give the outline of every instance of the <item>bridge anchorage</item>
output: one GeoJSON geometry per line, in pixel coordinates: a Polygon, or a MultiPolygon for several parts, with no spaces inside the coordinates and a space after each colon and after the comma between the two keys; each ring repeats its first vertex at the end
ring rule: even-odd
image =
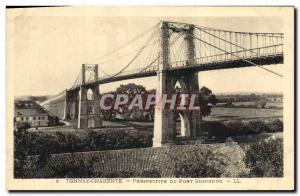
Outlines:
{"type": "MultiPolygon", "coordinates": [[[[138,50],[136,55],[117,73],[110,75],[105,73],[98,78],[98,64],[83,64],[81,71],[72,87],[65,90],[64,119],[69,119],[73,118],[78,119],[78,128],[85,129],[89,127],[102,127],[102,116],[100,108],[100,98],[99,85],[117,81],[154,76],[157,78],[156,95],[156,100],[159,100],[161,95],[168,95],[169,98],[176,93],[176,84],[180,84],[182,93],[195,95],[195,102],[197,106],[200,101],[198,77],[198,72],[204,71],[255,66],[272,74],[282,77],[282,75],[262,66],[263,65],[278,64],[283,64],[283,34],[279,33],[267,33],[239,32],[203,27],[191,24],[164,21],[156,25],[152,29],[152,33],[146,43],[138,50]],[[148,55],[154,58],[147,59],[148,63],[138,61],[139,56],[143,60],[145,59],[141,56],[148,47],[156,46],[149,51],[154,51],[154,55],[148,55]],[[128,68],[133,66],[136,61],[139,68],[129,70],[128,68]],[[92,99],[88,99],[88,91],[91,91],[93,95],[92,99]],[[179,41],[177,40],[181,40],[181,45],[176,45],[179,41]],[[149,45],[148,41],[156,40],[149,45]],[[158,35],[158,40],[154,37],[158,35]],[[176,56],[176,50],[179,51],[176,56]],[[89,72],[90,76],[86,77],[89,72]]],[[[197,110],[189,110],[179,111],[166,109],[157,104],[155,108],[154,127],[153,147],[173,144],[176,138],[176,120],[179,116],[181,120],[181,136],[194,138],[202,135],[200,126],[201,122],[201,108],[197,110]]],[[[120,49],[124,49],[123,45],[120,49]]],[[[120,56],[115,59],[122,58],[120,56]]]]}

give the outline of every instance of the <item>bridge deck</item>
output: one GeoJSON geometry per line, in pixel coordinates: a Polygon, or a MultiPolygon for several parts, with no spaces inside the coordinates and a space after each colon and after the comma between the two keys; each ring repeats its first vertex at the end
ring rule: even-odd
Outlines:
{"type": "MultiPolygon", "coordinates": [[[[175,73],[178,72],[197,72],[222,69],[237,68],[256,66],[249,63],[242,59],[235,59],[233,60],[213,61],[202,64],[198,64],[186,66],[178,65],[173,65],[166,71],[175,73]]],[[[148,77],[154,76],[158,75],[156,70],[150,70],[142,72],[133,72],[126,74],[100,79],[98,81],[85,84],[87,86],[91,86],[109,83],[118,81],[148,77]]],[[[259,56],[258,58],[257,56],[247,58],[245,59],[259,65],[283,64],[283,53],[279,53],[275,55],[259,56]]],[[[69,91],[78,91],[81,86],[77,86],[72,89],[67,90],[69,91]]]]}

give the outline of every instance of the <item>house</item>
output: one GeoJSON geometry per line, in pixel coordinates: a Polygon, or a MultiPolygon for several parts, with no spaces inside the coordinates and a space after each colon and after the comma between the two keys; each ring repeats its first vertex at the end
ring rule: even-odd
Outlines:
{"type": "Polygon", "coordinates": [[[270,97],[267,99],[271,102],[283,102],[283,97],[270,97]]]}
{"type": "Polygon", "coordinates": [[[14,106],[14,120],[15,126],[17,126],[21,124],[27,123],[32,127],[42,127],[53,126],[58,125],[59,121],[58,117],[55,116],[51,114],[44,108],[35,102],[30,100],[18,100],[20,101],[15,101],[14,106]]]}

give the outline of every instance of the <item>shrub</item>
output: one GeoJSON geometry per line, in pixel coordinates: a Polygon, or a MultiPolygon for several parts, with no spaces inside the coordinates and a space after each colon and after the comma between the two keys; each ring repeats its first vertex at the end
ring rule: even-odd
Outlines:
{"type": "Polygon", "coordinates": [[[107,173],[97,172],[93,169],[94,167],[94,163],[97,161],[94,156],[92,159],[86,160],[82,160],[76,161],[76,157],[75,159],[74,156],[70,162],[62,162],[58,164],[54,165],[51,166],[52,174],[49,178],[131,178],[135,177],[144,178],[157,178],[161,177],[161,173],[160,172],[156,170],[134,171],[118,171],[107,173]]]}
{"type": "Polygon", "coordinates": [[[16,178],[20,178],[24,177],[25,168],[25,164],[27,159],[29,148],[28,150],[28,145],[30,142],[29,135],[26,129],[30,127],[28,124],[23,124],[15,128],[14,131],[14,177],[16,178]]]}
{"type": "Polygon", "coordinates": [[[206,151],[208,152],[193,150],[187,154],[181,155],[175,158],[173,158],[173,161],[175,161],[175,174],[176,178],[185,178],[206,177],[220,177],[222,173],[222,172],[219,167],[217,167],[213,160],[209,157],[211,153],[211,151],[206,151]]]}
{"type": "Polygon", "coordinates": [[[226,129],[227,127],[227,132],[226,136],[236,136],[240,135],[247,134],[251,133],[251,131],[245,122],[237,121],[230,121],[226,123],[225,122],[226,129]]]}
{"type": "Polygon", "coordinates": [[[224,122],[224,123],[216,121],[217,122],[206,122],[201,125],[201,130],[205,132],[208,132],[208,136],[212,138],[212,137],[216,139],[215,140],[223,142],[227,137],[234,136],[246,135],[263,133],[264,132],[278,132],[283,131],[283,123],[281,120],[277,119],[272,121],[268,122],[257,120],[245,122],[241,121],[234,121],[224,122]]]}
{"type": "Polygon", "coordinates": [[[53,133],[36,133],[24,131],[20,130],[15,132],[15,157],[22,156],[24,157],[28,155],[40,155],[41,165],[42,166],[49,155],[49,154],[78,152],[91,151],[113,150],[118,149],[141,148],[147,147],[151,147],[153,134],[151,131],[119,130],[91,131],[87,133],[76,133],[72,132],[68,133],[59,132],[53,133]]]}
{"type": "Polygon", "coordinates": [[[43,153],[38,156],[37,162],[36,165],[37,163],[37,168],[41,169],[42,168],[45,166],[50,159],[51,157],[51,155],[46,149],[43,153]]]}
{"type": "Polygon", "coordinates": [[[247,124],[249,128],[249,130],[252,134],[256,134],[264,132],[269,132],[269,128],[265,122],[260,120],[257,120],[253,121],[249,121],[247,124]]]}
{"type": "Polygon", "coordinates": [[[245,162],[247,166],[250,170],[249,177],[282,177],[283,175],[283,143],[282,139],[276,139],[268,138],[266,141],[252,144],[248,150],[246,151],[245,162]]]}
{"type": "MultiPolygon", "coordinates": [[[[25,126],[24,128],[20,128],[14,133],[15,137],[15,158],[20,160],[26,158],[27,155],[40,155],[41,165],[42,166],[49,156],[50,154],[61,153],[70,153],[75,152],[94,151],[113,150],[120,149],[141,148],[152,147],[153,129],[135,131],[131,129],[110,129],[99,131],[91,131],[78,133],[74,132],[63,132],[45,133],[27,132],[25,126]]],[[[283,124],[281,120],[277,119],[269,122],[259,121],[251,121],[247,122],[235,121],[231,121],[226,123],[220,122],[203,122],[201,125],[201,131],[208,132],[208,136],[216,141],[224,142],[226,138],[233,136],[245,135],[266,132],[277,132],[283,130],[283,124]]]]}
{"type": "Polygon", "coordinates": [[[140,134],[136,131],[130,131],[112,130],[108,130],[110,131],[96,132],[90,132],[87,138],[88,145],[93,149],[90,150],[95,150],[99,151],[103,150],[124,149],[135,148],[150,147],[152,143],[152,138],[147,135],[142,135],[140,134]]]}
{"type": "Polygon", "coordinates": [[[79,160],[79,163],[76,163],[76,161],[74,157],[73,156],[73,160],[70,163],[66,162],[62,162],[56,165],[51,167],[52,172],[53,170],[52,176],[49,177],[52,178],[74,178],[78,177],[83,178],[90,178],[95,177],[93,167],[93,165],[95,161],[94,159],[90,159],[89,161],[83,160],[79,160]]]}
{"type": "Polygon", "coordinates": [[[282,132],[283,130],[283,122],[281,120],[277,119],[274,120],[267,123],[268,128],[269,126],[269,131],[272,132],[282,132]]]}
{"type": "Polygon", "coordinates": [[[206,132],[208,132],[208,136],[211,137],[215,137],[217,141],[218,140],[225,140],[223,139],[227,138],[227,127],[221,122],[216,121],[212,122],[203,122],[201,125],[201,131],[206,132]]]}

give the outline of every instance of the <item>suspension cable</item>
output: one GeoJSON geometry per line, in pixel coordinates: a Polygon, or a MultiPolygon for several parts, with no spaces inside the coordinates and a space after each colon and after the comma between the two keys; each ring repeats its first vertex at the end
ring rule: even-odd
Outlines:
{"type": "MultiPolygon", "coordinates": [[[[236,47],[238,47],[245,50],[247,48],[245,48],[230,41],[226,41],[228,40],[222,38],[209,33],[209,32],[206,31],[202,29],[198,28],[196,28],[200,30],[200,32],[203,31],[203,32],[215,37],[220,40],[230,44],[236,47]]],[[[258,54],[255,52],[251,51],[250,52],[258,54]]]]}
{"type": "MultiPolygon", "coordinates": [[[[248,60],[240,57],[241,56],[236,55],[231,53],[231,55],[235,56],[235,57],[239,58],[248,63],[258,67],[269,72],[281,77],[282,77],[284,76],[280,74],[269,69],[263,67],[248,60]]],[[[196,39],[204,43],[206,43],[206,44],[218,49],[226,53],[230,53],[228,52],[227,51],[212,45],[213,44],[210,44],[203,40],[198,38],[199,37],[192,36],[196,39]]]]}
{"type": "Polygon", "coordinates": [[[80,76],[80,71],[77,75],[77,76],[73,84],[70,89],[74,89],[72,88],[75,87],[75,86],[78,81],[80,76]]]}
{"type": "Polygon", "coordinates": [[[147,45],[147,44],[151,39],[153,35],[154,35],[156,31],[152,33],[149,37],[145,44],[145,45],[142,46],[138,52],[127,65],[126,65],[118,72],[111,77],[114,77],[118,75],[130,66],[132,62],[136,60],[136,58],[140,55],[147,45]]]}
{"type": "Polygon", "coordinates": [[[150,28],[136,36],[136,37],[129,41],[117,48],[101,56],[94,59],[87,61],[89,62],[93,62],[101,58],[109,56],[120,50],[124,48],[135,41],[139,39],[159,26],[161,22],[160,22],[156,24],[150,28]]]}
{"type": "MultiPolygon", "coordinates": [[[[183,36],[183,34],[181,33],[179,33],[179,36],[178,36],[171,41],[170,46],[171,46],[176,43],[179,39],[179,38],[183,36]]],[[[157,61],[161,55],[159,54],[153,61],[144,68],[141,72],[145,71],[148,67],[150,67],[155,61],[156,63],[156,59],[157,61]]]]}

